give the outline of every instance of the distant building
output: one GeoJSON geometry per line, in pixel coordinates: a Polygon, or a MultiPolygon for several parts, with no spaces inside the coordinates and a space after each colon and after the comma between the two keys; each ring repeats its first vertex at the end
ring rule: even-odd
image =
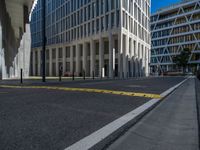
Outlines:
{"type": "MultiPolygon", "coordinates": [[[[46,76],[58,76],[60,65],[63,69],[63,75],[69,75],[75,72],[75,75],[80,76],[85,72],[87,77],[95,74],[95,76],[104,77],[106,76],[111,78],[115,76],[120,77],[147,76],[149,74],[150,52],[150,0],[50,0],[46,1],[46,23],[47,21],[46,30],[47,43],[46,54],[46,76]]],[[[41,13],[42,9],[41,0],[39,0],[33,12],[31,26],[32,36],[31,71],[33,76],[40,76],[42,73],[42,63],[41,59],[42,55],[41,47],[42,43],[42,18],[41,13]]]]}
{"type": "Polygon", "coordinates": [[[180,69],[173,61],[173,57],[179,54],[181,50],[185,48],[189,48],[192,53],[189,63],[196,65],[196,66],[200,64],[200,0],[184,0],[183,1],[172,6],[161,9],[155,13],[151,17],[152,42],[151,55],[151,71],[154,72],[179,71],[180,69]]]}

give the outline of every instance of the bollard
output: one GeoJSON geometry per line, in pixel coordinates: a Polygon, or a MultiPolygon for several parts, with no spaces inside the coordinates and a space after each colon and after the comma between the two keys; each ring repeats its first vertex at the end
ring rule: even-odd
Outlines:
{"type": "Polygon", "coordinates": [[[23,84],[23,69],[21,69],[20,72],[20,83],[23,84]]]}
{"type": "Polygon", "coordinates": [[[61,83],[62,79],[62,75],[63,69],[62,64],[59,68],[59,80],[61,83]]]}
{"type": "Polygon", "coordinates": [[[75,80],[74,73],[74,71],[72,75],[72,80],[75,80]]]}
{"type": "Polygon", "coordinates": [[[60,70],[59,75],[59,82],[63,81],[62,80],[62,72],[60,70]]]}
{"type": "Polygon", "coordinates": [[[85,81],[86,76],[85,78],[85,71],[83,71],[83,78],[85,81]]]}

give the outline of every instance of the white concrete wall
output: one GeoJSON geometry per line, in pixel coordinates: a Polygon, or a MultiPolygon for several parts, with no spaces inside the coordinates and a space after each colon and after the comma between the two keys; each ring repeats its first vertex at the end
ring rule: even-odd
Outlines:
{"type": "Polygon", "coordinates": [[[31,44],[30,26],[28,23],[26,26],[26,30],[27,32],[23,34],[20,44],[20,47],[18,48],[18,52],[15,57],[12,64],[14,64],[8,68],[9,72],[8,74],[7,70],[7,66],[5,64],[5,55],[4,50],[2,47],[1,26],[0,29],[0,74],[2,69],[2,79],[13,78],[19,78],[20,76],[20,70],[23,69],[23,77],[27,78],[29,75],[30,62],[31,44]]]}
{"type": "Polygon", "coordinates": [[[0,22],[0,80],[8,77],[7,71],[5,70],[7,70],[5,64],[5,55],[3,46],[3,42],[2,27],[0,22]]]}
{"type": "Polygon", "coordinates": [[[3,56],[2,49],[2,30],[1,21],[0,23],[0,81],[2,78],[2,67],[3,57],[2,54],[3,56]]]}
{"type": "Polygon", "coordinates": [[[15,71],[10,73],[14,76],[11,76],[16,78],[20,77],[20,73],[22,68],[23,70],[23,77],[27,78],[29,75],[30,61],[31,45],[31,41],[30,26],[28,23],[26,26],[26,32],[23,34],[22,39],[20,43],[20,47],[18,49],[18,54],[17,54],[13,63],[14,63],[14,67],[15,67],[13,71],[15,71]]]}
{"type": "Polygon", "coordinates": [[[20,69],[23,69],[24,73],[24,77],[28,77],[29,75],[30,62],[31,40],[30,29],[30,25],[26,25],[26,33],[24,33],[20,34],[19,30],[22,29],[22,33],[23,32],[24,26],[24,5],[27,5],[30,11],[32,4],[33,0],[1,0],[0,3],[0,81],[3,77],[3,79],[12,78],[19,78],[20,73],[20,69]]]}

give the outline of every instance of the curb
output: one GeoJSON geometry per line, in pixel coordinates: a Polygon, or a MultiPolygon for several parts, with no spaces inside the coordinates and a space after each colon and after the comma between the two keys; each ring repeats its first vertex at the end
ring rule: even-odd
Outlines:
{"type": "Polygon", "coordinates": [[[86,137],[77,142],[70,146],[64,149],[65,150],[100,150],[105,148],[111,143],[115,140],[132,126],[140,120],[144,115],[152,110],[158,104],[165,98],[179,87],[189,79],[192,77],[188,77],[188,78],[171,88],[161,94],[161,97],[163,98],[156,99],[152,99],[148,102],[139,107],[132,111],[128,113],[116,120],[112,122],[100,129],[86,137]]]}
{"type": "MultiPolygon", "coordinates": [[[[199,85],[198,85],[200,82],[197,77],[194,82],[195,82],[195,86],[196,98],[196,102],[197,116],[198,125],[198,129],[199,143],[200,143],[200,99],[199,99],[197,90],[199,85]]],[[[199,150],[200,148],[200,144],[199,145],[199,150]]]]}

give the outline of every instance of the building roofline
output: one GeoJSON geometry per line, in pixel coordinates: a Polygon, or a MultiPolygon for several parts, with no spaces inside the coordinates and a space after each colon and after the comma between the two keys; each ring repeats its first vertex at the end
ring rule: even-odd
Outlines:
{"type": "Polygon", "coordinates": [[[155,12],[150,15],[153,16],[161,13],[164,12],[175,9],[179,8],[181,4],[182,5],[191,4],[195,2],[198,2],[200,0],[183,0],[180,2],[178,2],[168,6],[164,7],[162,7],[155,12]]]}

